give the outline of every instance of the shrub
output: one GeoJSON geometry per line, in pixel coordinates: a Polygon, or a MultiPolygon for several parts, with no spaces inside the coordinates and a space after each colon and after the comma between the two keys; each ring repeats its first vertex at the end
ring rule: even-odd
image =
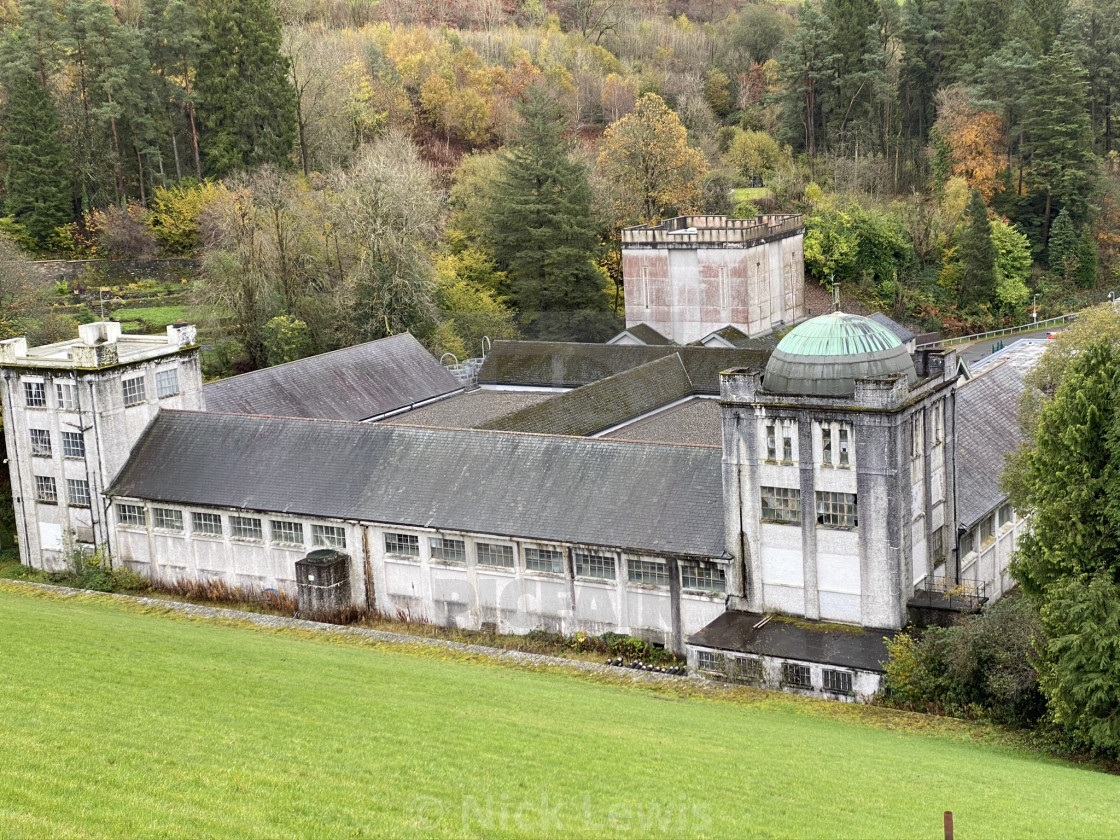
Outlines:
{"type": "Polygon", "coordinates": [[[186,181],[170,188],[156,188],[147,222],[148,226],[164,250],[170,254],[188,254],[199,246],[200,217],[205,207],[218,195],[220,188],[209,182],[197,183],[186,181]]]}

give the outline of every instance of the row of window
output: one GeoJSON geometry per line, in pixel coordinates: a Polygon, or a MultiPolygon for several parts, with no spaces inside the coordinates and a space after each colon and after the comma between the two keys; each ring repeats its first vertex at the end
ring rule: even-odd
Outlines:
{"type": "MultiPolygon", "coordinates": [[[[716,564],[702,561],[682,561],[681,566],[683,588],[723,593],[726,586],[724,570],[716,564]]],[[[574,551],[573,560],[576,576],[608,580],[617,580],[616,557],[584,551],[574,551]]],[[[665,561],[632,559],[627,561],[627,579],[632,583],[667,587],[669,583],[669,567],[665,561]]],[[[564,574],[564,551],[554,548],[526,547],[522,549],[525,571],[564,574]]],[[[428,540],[431,559],[464,566],[467,558],[466,540],[432,535],[428,540]]],[[[516,566],[513,545],[475,542],[477,565],[512,570],[516,566]]],[[[384,533],[385,552],[393,556],[418,559],[420,555],[419,537],[411,534],[384,533]]]]}
{"type": "MultiPolygon", "coordinates": [[[[850,437],[848,428],[833,429],[832,425],[822,425],[820,432],[821,436],[821,463],[826,466],[850,467],[850,437]]],[[[770,461],[779,461],[779,439],[780,441],[780,460],[784,462],[792,462],[794,458],[793,436],[796,428],[792,423],[775,423],[766,425],[766,458],[770,461]]]]}
{"type": "Polygon", "coordinates": [[[997,529],[1014,522],[1014,513],[1011,505],[1008,503],[1001,506],[996,513],[990,514],[981,521],[977,529],[966,534],[961,548],[964,553],[980,551],[995,539],[997,529]]]}
{"type": "MultiPolygon", "coordinates": [[[[49,430],[41,429],[29,429],[32,456],[51,457],[53,453],[52,438],[49,430]]],[[[62,431],[61,435],[63,452],[64,456],[70,458],[85,458],[85,453],[84,435],[80,432],[62,431]]]]}
{"type": "MultiPolygon", "coordinates": [[[[91,503],[88,481],[84,479],[66,479],[67,495],[69,505],[80,507],[89,507],[91,503]]],[[[58,484],[54,477],[36,475],[35,479],[36,485],[36,500],[41,503],[52,504],[58,504],[58,484]]]]}
{"type": "MultiPolygon", "coordinates": [[[[824,527],[837,528],[853,528],[858,526],[857,494],[816,491],[815,495],[817,524],[824,527]]],[[[763,521],[781,524],[802,524],[801,494],[799,489],[762,486],[760,490],[761,504],[761,517],[763,521]]]]}
{"type": "MultiPolygon", "coordinates": [[[[701,670],[729,677],[734,680],[756,685],[765,684],[768,680],[762,658],[755,656],[739,656],[729,657],[724,654],[712,651],[699,651],[696,666],[701,670]]],[[[780,669],[780,684],[785,687],[805,689],[813,689],[811,666],[792,662],[782,662],[780,669]]],[[[854,675],[851,671],[823,668],[821,690],[828,693],[848,695],[853,693],[854,675]]]]}
{"type": "MultiPolygon", "coordinates": [[[[304,527],[302,523],[288,520],[268,520],[270,540],[276,544],[305,547],[304,527]]],[[[264,520],[257,517],[229,515],[230,537],[236,540],[264,542],[264,520]]],[[[192,511],[189,515],[190,534],[223,537],[225,533],[223,514],[210,512],[192,511]]],[[[345,529],[337,526],[314,524],[311,528],[311,540],[314,547],[346,549],[345,529]]],[[[184,513],[177,509],[153,507],[151,511],[153,528],[169,532],[186,533],[184,513]]],[[[147,509],[141,505],[118,503],[116,507],[118,524],[142,527],[147,527],[147,509]]]]}
{"type": "MultiPolygon", "coordinates": [[[[125,406],[131,406],[143,403],[147,400],[145,375],[141,374],[121,379],[122,393],[125,406]]],[[[156,371],[156,386],[157,398],[162,399],[180,393],[179,372],[177,367],[156,371]]],[[[78,406],[76,382],[54,382],[57,408],[61,410],[77,410],[78,406]]],[[[23,384],[26,406],[31,407],[47,408],[47,384],[42,381],[25,380],[23,384]]]]}

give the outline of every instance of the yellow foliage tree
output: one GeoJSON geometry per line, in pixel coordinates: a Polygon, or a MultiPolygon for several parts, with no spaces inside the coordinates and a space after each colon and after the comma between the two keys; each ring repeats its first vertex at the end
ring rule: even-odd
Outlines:
{"type": "Polygon", "coordinates": [[[1001,115],[979,109],[969,103],[966,94],[958,88],[951,88],[938,93],[938,118],[934,129],[948,148],[951,160],[950,174],[965,178],[970,188],[979,189],[986,204],[997,193],[1005,188],[999,177],[1005,168],[1002,152],[1003,148],[1004,125],[1001,115]]]}
{"type": "Polygon", "coordinates": [[[708,170],[703,152],[688,145],[687,131],[677,116],[657,94],[647,93],[638,100],[633,111],[608,127],[601,142],[598,164],[601,175],[616,187],[616,211],[620,221],[653,222],[667,216],[688,213],[696,208],[701,196],[703,179],[708,170]]]}

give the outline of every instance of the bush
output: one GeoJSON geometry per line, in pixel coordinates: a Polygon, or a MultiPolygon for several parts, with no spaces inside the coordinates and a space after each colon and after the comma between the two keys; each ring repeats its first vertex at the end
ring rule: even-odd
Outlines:
{"type": "Polygon", "coordinates": [[[999,723],[1027,727],[1035,725],[1045,712],[1045,702],[1039,689],[1034,642],[1043,633],[1040,620],[1033,606],[1020,596],[1007,596],[976,615],[970,616],[951,628],[928,628],[919,636],[901,634],[888,641],[888,660],[884,680],[888,702],[899,707],[964,717],[983,717],[999,723]]]}
{"type": "Polygon", "coordinates": [[[203,210],[220,192],[220,188],[209,182],[198,183],[187,181],[169,188],[156,188],[147,222],[148,226],[166,253],[179,255],[190,253],[199,246],[200,218],[203,210]]]}

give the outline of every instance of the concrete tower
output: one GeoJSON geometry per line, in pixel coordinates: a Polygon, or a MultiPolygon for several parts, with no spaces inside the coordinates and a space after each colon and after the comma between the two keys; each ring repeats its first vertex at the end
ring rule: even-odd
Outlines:
{"type": "Polygon", "coordinates": [[[57,569],[66,563],[69,551],[84,546],[107,546],[111,552],[112,529],[106,519],[110,505],[102,493],[125,462],[136,439],[161,408],[202,409],[200,358],[193,325],[169,325],[165,336],[122,336],[119,323],[99,322],[80,326],[78,339],[29,349],[26,337],[0,341],[0,375],[3,379],[3,415],[6,444],[22,563],[40,569],[57,569]]]}

